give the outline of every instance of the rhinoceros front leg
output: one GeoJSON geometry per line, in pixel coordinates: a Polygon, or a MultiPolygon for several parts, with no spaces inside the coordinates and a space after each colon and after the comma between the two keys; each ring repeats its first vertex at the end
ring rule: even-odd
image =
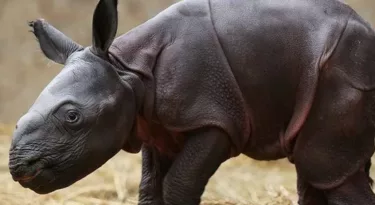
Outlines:
{"type": "Polygon", "coordinates": [[[196,205],[200,204],[202,194],[209,179],[216,171],[219,167],[230,155],[230,150],[231,144],[229,140],[229,136],[219,129],[213,128],[205,128],[187,134],[187,141],[183,149],[176,158],[166,176],[163,183],[163,197],[166,205],[196,205]]]}
{"type": "Polygon", "coordinates": [[[172,160],[160,154],[157,149],[152,147],[143,145],[142,150],[142,172],[141,181],[139,189],[139,205],[163,205],[162,188],[162,183],[165,176],[171,164],[172,160]]]}

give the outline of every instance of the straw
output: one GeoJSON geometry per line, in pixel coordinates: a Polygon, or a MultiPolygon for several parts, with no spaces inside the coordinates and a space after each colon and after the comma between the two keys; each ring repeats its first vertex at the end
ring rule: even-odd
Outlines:
{"type": "MultiPolygon", "coordinates": [[[[39,195],[28,189],[24,188],[12,180],[8,167],[8,155],[13,125],[0,125],[0,185],[0,204],[5,205],[73,205],[84,205],[88,204],[99,205],[136,205],[138,197],[138,188],[141,175],[141,158],[140,154],[128,154],[124,152],[119,153],[100,168],[88,176],[71,186],[46,195],[39,195]]],[[[285,160],[281,160],[270,162],[261,162],[253,160],[241,155],[224,163],[210,180],[202,197],[202,205],[291,205],[296,204],[297,198],[295,184],[296,177],[294,167],[285,160]]]]}

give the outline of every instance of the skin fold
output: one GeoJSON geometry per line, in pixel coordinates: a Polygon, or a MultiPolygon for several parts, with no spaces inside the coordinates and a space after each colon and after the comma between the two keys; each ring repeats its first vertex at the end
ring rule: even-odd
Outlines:
{"type": "Polygon", "coordinates": [[[375,196],[371,189],[372,181],[369,175],[371,157],[374,152],[375,109],[375,31],[353,9],[337,0],[269,0],[259,1],[237,0],[184,0],[172,5],[144,23],[116,37],[118,23],[117,0],[100,0],[93,14],[92,46],[82,47],[43,19],[28,22],[45,57],[64,66],[61,72],[45,87],[27,113],[20,118],[15,129],[9,153],[9,171],[15,181],[39,194],[46,194],[68,187],[96,170],[121,150],[131,153],[142,152],[142,175],[139,188],[139,205],[199,205],[207,182],[224,161],[242,154],[257,160],[275,160],[287,157],[296,167],[299,205],[332,205],[375,204],[375,196]]]}

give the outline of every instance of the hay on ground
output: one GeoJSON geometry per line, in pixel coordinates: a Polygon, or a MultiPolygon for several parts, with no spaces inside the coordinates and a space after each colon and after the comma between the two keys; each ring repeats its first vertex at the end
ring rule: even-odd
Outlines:
{"type": "MultiPolygon", "coordinates": [[[[29,189],[25,189],[17,183],[13,181],[9,173],[8,166],[8,153],[10,141],[10,129],[3,125],[0,129],[3,135],[0,134],[0,185],[0,204],[5,205],[83,205],[91,204],[98,205],[137,205],[137,194],[141,171],[141,161],[140,154],[130,154],[123,152],[119,153],[100,168],[85,178],[69,187],[52,193],[47,195],[40,195],[36,194],[29,189]]],[[[250,159],[244,156],[240,156],[224,163],[210,180],[203,195],[203,205],[293,205],[297,204],[296,188],[296,176],[294,167],[285,160],[280,160],[272,162],[261,162],[250,159]]]]}

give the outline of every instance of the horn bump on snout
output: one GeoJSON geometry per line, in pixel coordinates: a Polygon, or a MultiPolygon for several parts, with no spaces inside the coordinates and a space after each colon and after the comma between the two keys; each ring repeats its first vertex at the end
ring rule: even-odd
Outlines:
{"type": "Polygon", "coordinates": [[[42,115],[41,115],[37,112],[29,112],[21,117],[17,123],[17,127],[14,131],[11,144],[10,151],[14,150],[21,140],[24,141],[32,141],[32,139],[24,139],[26,135],[27,136],[31,134],[41,126],[45,123],[45,121],[42,115]]]}

